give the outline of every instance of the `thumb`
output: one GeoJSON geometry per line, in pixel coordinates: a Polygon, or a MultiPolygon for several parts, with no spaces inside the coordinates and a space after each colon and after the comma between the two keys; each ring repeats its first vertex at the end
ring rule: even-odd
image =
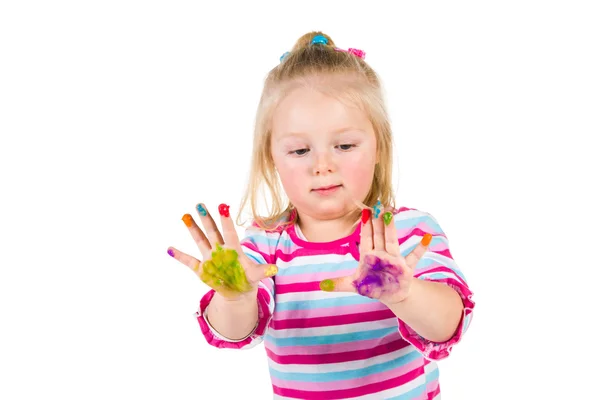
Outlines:
{"type": "Polygon", "coordinates": [[[356,289],[353,283],[354,279],[353,275],[349,275],[342,277],[322,280],[320,283],[321,290],[329,292],[351,292],[356,293],[356,289]]]}
{"type": "Polygon", "coordinates": [[[278,269],[277,265],[273,264],[258,264],[251,268],[247,272],[247,276],[249,281],[255,283],[265,278],[270,278],[278,273],[278,269]]]}

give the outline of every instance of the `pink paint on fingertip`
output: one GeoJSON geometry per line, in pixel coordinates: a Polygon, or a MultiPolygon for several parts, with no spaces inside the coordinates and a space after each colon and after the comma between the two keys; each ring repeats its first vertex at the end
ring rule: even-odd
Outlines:
{"type": "Polygon", "coordinates": [[[168,249],[168,254],[172,257],[174,257],[174,253],[172,249],[168,249]]]}

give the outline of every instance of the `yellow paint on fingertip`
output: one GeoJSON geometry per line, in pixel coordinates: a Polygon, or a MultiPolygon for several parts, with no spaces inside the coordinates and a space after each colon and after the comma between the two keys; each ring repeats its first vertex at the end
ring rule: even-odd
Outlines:
{"type": "Polygon", "coordinates": [[[278,272],[278,267],[275,265],[271,265],[266,269],[265,274],[266,277],[271,277],[277,274],[278,272]]]}

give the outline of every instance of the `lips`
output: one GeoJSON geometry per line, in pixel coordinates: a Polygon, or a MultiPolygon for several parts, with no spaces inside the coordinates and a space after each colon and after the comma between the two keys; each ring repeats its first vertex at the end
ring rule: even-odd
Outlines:
{"type": "Polygon", "coordinates": [[[340,185],[327,185],[329,186],[327,186],[320,187],[312,190],[316,191],[323,191],[332,189],[342,186],[340,185]]]}

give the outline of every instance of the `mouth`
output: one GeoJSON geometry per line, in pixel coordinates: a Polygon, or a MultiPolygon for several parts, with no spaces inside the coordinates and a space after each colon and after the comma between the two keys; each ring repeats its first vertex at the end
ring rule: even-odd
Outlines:
{"type": "Polygon", "coordinates": [[[313,189],[311,190],[320,194],[326,194],[335,192],[337,190],[342,187],[341,183],[340,185],[329,185],[313,189]]]}

